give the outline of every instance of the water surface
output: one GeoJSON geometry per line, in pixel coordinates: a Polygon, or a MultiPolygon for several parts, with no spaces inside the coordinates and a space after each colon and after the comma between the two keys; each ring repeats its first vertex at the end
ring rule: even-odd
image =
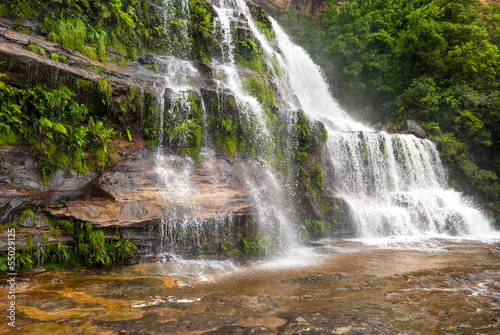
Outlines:
{"type": "MultiPolygon", "coordinates": [[[[25,276],[24,280],[19,282],[17,300],[18,312],[15,332],[4,326],[0,333],[31,334],[116,334],[122,331],[132,334],[363,334],[381,333],[386,334],[499,334],[500,328],[500,242],[437,240],[399,244],[395,242],[387,248],[363,244],[358,241],[334,240],[323,240],[310,247],[293,249],[287,255],[238,267],[230,261],[188,261],[176,258],[164,263],[152,263],[119,267],[100,272],[82,271],[53,271],[25,276]]],[[[0,291],[1,318],[6,321],[7,291],[5,287],[0,291]]]]}

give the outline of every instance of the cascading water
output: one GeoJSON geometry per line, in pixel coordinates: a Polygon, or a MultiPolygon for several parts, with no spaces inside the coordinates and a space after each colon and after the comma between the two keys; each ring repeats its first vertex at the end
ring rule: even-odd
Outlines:
{"type": "Polygon", "coordinates": [[[303,49],[293,44],[279,26],[273,21],[277,42],[285,57],[292,87],[299,99],[303,109],[308,116],[324,123],[329,133],[327,148],[335,174],[324,178],[330,178],[339,197],[343,198],[349,207],[351,220],[357,231],[358,237],[371,238],[393,236],[439,236],[448,235],[487,236],[492,233],[489,224],[481,212],[459,193],[446,187],[446,174],[434,144],[427,140],[418,139],[412,135],[395,135],[375,132],[371,129],[349,118],[332,98],[319,69],[311,60],[303,49]]]}
{"type": "MultiPolygon", "coordinates": [[[[297,111],[303,110],[309,119],[323,122],[328,132],[326,163],[332,167],[333,174],[325,176],[326,182],[347,205],[350,217],[359,237],[370,238],[388,236],[480,235],[490,232],[487,220],[458,193],[446,188],[446,174],[435,147],[430,141],[418,139],[410,135],[394,135],[376,132],[361,123],[354,121],[343,111],[332,97],[320,70],[303,49],[293,44],[275,21],[271,19],[275,35],[274,44],[261,32],[245,2],[241,0],[213,0],[212,4],[215,14],[212,34],[218,38],[218,48],[212,56],[211,70],[216,98],[220,104],[228,94],[233,97],[238,110],[240,122],[253,131],[249,136],[256,147],[255,160],[248,160],[236,153],[235,166],[240,170],[257,212],[256,219],[262,232],[273,235],[276,243],[284,248],[296,244],[296,231],[290,217],[291,204],[287,203],[282,180],[273,172],[268,160],[275,147],[267,113],[260,101],[248,91],[236,60],[236,32],[242,21],[246,22],[256,40],[260,43],[275,96],[279,96],[276,111],[287,124],[289,134],[297,122],[297,111]],[[255,169],[256,163],[261,169],[255,169]]],[[[193,109],[191,96],[204,97],[199,85],[200,75],[191,61],[168,57],[163,60],[167,66],[164,71],[165,83],[158,95],[161,119],[160,138],[172,147],[187,147],[193,135],[189,130],[193,109]],[[165,87],[168,91],[169,107],[165,107],[165,87]]],[[[208,222],[191,217],[188,200],[196,191],[189,185],[194,161],[187,156],[180,162],[168,161],[158,152],[157,169],[161,182],[166,185],[165,199],[171,203],[183,204],[184,213],[177,215],[181,220],[163,219],[162,240],[173,249],[186,230],[203,240],[203,234],[196,230],[208,222]]],[[[204,117],[198,126],[203,136],[201,157],[209,163],[215,160],[214,144],[209,134],[204,99],[199,100],[204,117]]],[[[231,213],[213,214],[223,228],[232,223],[231,213]]],[[[179,13],[184,19],[189,13],[188,6],[183,6],[179,13]]],[[[284,141],[292,148],[295,140],[289,135],[284,141]]],[[[222,228],[213,230],[224,235],[222,228]]],[[[286,159],[291,159],[291,153],[285,153],[286,159]]]]}
{"type": "MultiPolygon", "coordinates": [[[[201,247],[207,239],[215,240],[214,236],[208,237],[206,228],[210,226],[209,233],[217,235],[217,240],[225,241],[230,240],[228,233],[233,222],[232,213],[213,213],[213,218],[198,218],[193,216],[197,209],[192,200],[198,190],[191,183],[194,160],[188,156],[176,158],[165,154],[165,148],[188,148],[193,138],[192,127],[194,108],[193,99],[198,99],[197,104],[201,107],[202,121],[198,125],[203,135],[199,156],[208,166],[216,160],[213,144],[208,131],[204,97],[199,84],[200,75],[192,62],[173,57],[155,57],[155,67],[162,69],[160,73],[165,77],[163,87],[157,87],[157,92],[159,115],[159,140],[156,162],[156,171],[164,190],[162,194],[176,219],[163,218],[160,227],[161,241],[160,254],[181,252],[187,238],[194,239],[193,243],[201,247]]],[[[266,114],[260,102],[246,90],[235,62],[235,49],[234,45],[235,25],[242,16],[251,21],[249,10],[243,1],[229,1],[221,0],[213,3],[216,14],[213,34],[218,37],[221,50],[212,56],[212,63],[216,88],[215,93],[220,104],[229,93],[234,99],[238,110],[240,122],[253,131],[250,135],[255,146],[258,159],[251,161],[236,154],[236,169],[241,169],[244,183],[249,190],[257,213],[256,219],[262,233],[274,237],[275,244],[284,247],[295,244],[295,234],[284,206],[285,201],[280,183],[271,171],[266,159],[270,154],[273,143],[266,114]]],[[[166,19],[173,20],[176,12],[183,20],[188,14],[187,6],[183,6],[181,10],[165,9],[166,19]]]]}
{"type": "MultiPolygon", "coordinates": [[[[270,156],[271,148],[274,144],[263,108],[259,101],[245,90],[235,62],[234,33],[234,24],[242,15],[247,20],[252,31],[255,35],[260,34],[253,21],[245,2],[241,0],[219,0],[212,3],[218,16],[216,20],[219,24],[217,33],[221,37],[220,44],[222,51],[222,58],[215,60],[217,77],[223,78],[217,81],[218,91],[228,90],[234,93],[239,112],[243,114],[246,120],[256,119],[257,132],[258,137],[256,141],[260,157],[270,156]]],[[[292,225],[291,220],[287,214],[286,205],[281,186],[275,175],[270,171],[270,167],[264,164],[265,173],[258,176],[250,174],[251,169],[243,159],[238,161],[243,173],[244,180],[250,192],[258,214],[258,223],[262,232],[276,236],[276,244],[283,248],[291,246],[296,244],[296,234],[292,225]]],[[[260,44],[265,48],[269,48],[268,43],[260,44]]]]}

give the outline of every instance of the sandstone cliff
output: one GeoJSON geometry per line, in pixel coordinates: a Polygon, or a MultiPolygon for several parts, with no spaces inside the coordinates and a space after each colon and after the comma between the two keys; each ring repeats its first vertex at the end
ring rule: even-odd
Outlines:
{"type": "Polygon", "coordinates": [[[255,0],[256,3],[265,8],[269,8],[274,10],[283,11],[287,11],[290,7],[294,7],[301,13],[309,13],[314,16],[318,16],[325,7],[324,0],[255,0]]]}
{"type": "MultiPolygon", "coordinates": [[[[152,257],[168,250],[209,255],[226,253],[246,238],[258,237],[256,197],[272,197],[267,163],[254,157],[257,144],[248,136],[258,136],[255,129],[244,128],[244,117],[235,101],[234,92],[218,90],[214,80],[217,72],[207,60],[194,60],[196,77],[189,78],[191,88],[181,92],[164,89],[166,74],[172,71],[170,58],[147,53],[122,66],[90,59],[75,50],[47,40],[43,34],[17,32],[19,23],[0,17],[0,60],[0,73],[6,74],[1,80],[12,87],[23,88],[41,84],[49,91],[63,85],[77,93],[74,99],[89,108],[90,114],[116,130],[109,161],[104,167],[78,171],[69,167],[61,169],[44,179],[40,172],[40,153],[25,143],[0,146],[0,222],[17,221],[17,246],[34,256],[52,252],[43,246],[86,245],[94,249],[105,241],[129,241],[139,247],[138,255],[152,257]],[[175,110],[179,93],[188,100],[190,115],[180,123],[168,109],[175,110]],[[173,130],[186,125],[189,136],[179,138],[173,130]],[[75,241],[77,232],[89,240],[75,241]],[[101,82],[105,84],[109,92],[103,92],[101,82]],[[199,112],[202,105],[205,111],[202,116],[199,112]],[[232,120],[229,127],[223,120],[232,120]]],[[[311,195],[310,190],[314,176],[313,165],[319,163],[322,140],[315,139],[324,127],[320,124],[309,124],[304,115],[297,131],[297,143],[306,142],[304,154],[309,159],[292,163],[302,165],[286,168],[282,152],[276,152],[275,169],[288,169],[291,178],[302,178],[287,185],[288,214],[296,222],[305,219],[319,219],[330,215],[324,205],[333,200],[311,195]]],[[[245,21],[236,17],[233,22],[237,36],[236,49],[243,65],[238,68],[243,81],[268,90],[267,97],[262,100],[278,129],[288,129],[277,110],[283,103],[278,97],[270,97],[273,93],[269,76],[261,70],[262,50],[245,21]]],[[[212,36],[204,36],[195,43],[211,43],[212,36]]],[[[265,19],[265,13],[253,4],[253,11],[265,19]]],[[[0,251],[7,249],[7,238],[0,243],[0,251]]],[[[274,150],[286,150],[284,144],[274,150]]],[[[101,260],[90,264],[107,264],[101,260]]],[[[281,141],[278,131],[274,136],[281,141]]]]}

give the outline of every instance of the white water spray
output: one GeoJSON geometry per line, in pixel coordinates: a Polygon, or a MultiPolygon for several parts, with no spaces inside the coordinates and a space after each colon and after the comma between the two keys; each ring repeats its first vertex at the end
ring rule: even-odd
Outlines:
{"type": "Polygon", "coordinates": [[[347,204],[350,210],[351,219],[356,228],[359,237],[370,238],[389,236],[421,236],[425,237],[450,236],[490,237],[493,233],[488,221],[474,205],[460,193],[447,188],[446,183],[446,174],[434,144],[427,140],[418,139],[412,135],[392,135],[384,133],[377,133],[368,127],[353,120],[342,110],[332,97],[320,71],[303,49],[293,44],[280,27],[272,20],[278,44],[284,55],[293,91],[298,97],[306,116],[324,122],[329,134],[327,146],[335,174],[325,178],[333,178],[335,191],[347,204]]]}

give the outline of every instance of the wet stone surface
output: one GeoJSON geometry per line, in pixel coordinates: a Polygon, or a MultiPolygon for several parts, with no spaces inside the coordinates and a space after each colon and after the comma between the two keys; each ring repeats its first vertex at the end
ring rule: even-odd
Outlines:
{"type": "MultiPolygon", "coordinates": [[[[221,270],[217,261],[184,261],[173,258],[169,262],[142,264],[117,268],[99,272],[80,271],[76,272],[49,271],[30,276],[27,284],[25,279],[17,292],[16,303],[17,308],[16,329],[10,329],[3,324],[0,333],[11,334],[225,334],[498,334],[500,330],[500,244],[485,244],[477,242],[449,242],[439,241],[439,249],[429,251],[377,249],[351,243],[344,251],[326,255],[310,247],[306,253],[293,254],[287,257],[260,261],[234,269],[221,270]]],[[[0,292],[0,318],[6,319],[7,287],[3,286],[0,292]]]]}

